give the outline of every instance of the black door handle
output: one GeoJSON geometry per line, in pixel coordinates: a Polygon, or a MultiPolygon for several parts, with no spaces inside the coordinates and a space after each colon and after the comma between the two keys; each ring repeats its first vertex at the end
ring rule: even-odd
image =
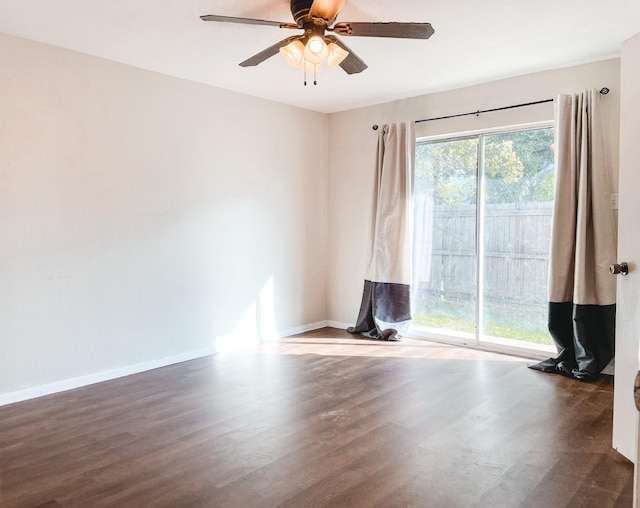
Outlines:
{"type": "Polygon", "coordinates": [[[615,275],[620,274],[623,276],[625,276],[629,273],[629,269],[628,264],[629,263],[623,262],[619,264],[614,264],[610,265],[609,269],[611,273],[615,275]]]}

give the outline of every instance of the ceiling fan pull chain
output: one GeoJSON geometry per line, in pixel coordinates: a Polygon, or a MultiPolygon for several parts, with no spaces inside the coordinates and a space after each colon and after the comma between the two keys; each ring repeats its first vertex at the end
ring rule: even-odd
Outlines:
{"type": "Polygon", "coordinates": [[[317,74],[316,67],[317,69],[317,64],[314,64],[314,86],[317,86],[317,74]]]}
{"type": "Polygon", "coordinates": [[[304,86],[307,86],[307,73],[306,64],[306,60],[304,57],[302,61],[303,62],[304,78],[304,86]]]}

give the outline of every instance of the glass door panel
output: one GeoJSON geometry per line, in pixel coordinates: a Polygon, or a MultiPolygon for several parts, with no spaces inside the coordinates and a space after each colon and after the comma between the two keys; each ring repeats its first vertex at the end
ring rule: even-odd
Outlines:
{"type": "Polygon", "coordinates": [[[554,189],[553,128],[540,129],[487,135],[482,136],[482,200],[480,227],[482,237],[481,248],[480,288],[481,328],[480,340],[511,345],[526,343],[553,345],[547,329],[547,283],[549,248],[554,189]]]}
{"type": "Polygon", "coordinates": [[[478,137],[420,144],[416,148],[415,217],[413,288],[412,292],[414,325],[427,328],[433,333],[475,340],[477,317],[477,262],[476,233],[477,227],[478,137]]]}

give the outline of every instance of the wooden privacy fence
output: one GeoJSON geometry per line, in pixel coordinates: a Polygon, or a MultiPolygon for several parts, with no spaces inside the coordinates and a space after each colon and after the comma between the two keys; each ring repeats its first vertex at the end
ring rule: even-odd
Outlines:
{"type": "MultiPolygon", "coordinates": [[[[547,296],[548,259],[551,223],[552,202],[539,203],[486,205],[484,216],[484,297],[487,302],[546,305],[547,296]]],[[[416,268],[422,281],[420,287],[431,295],[444,299],[466,299],[475,297],[476,279],[476,238],[477,222],[475,205],[459,205],[446,207],[439,206],[437,210],[424,217],[424,228],[432,224],[431,232],[420,240],[432,244],[421,246],[423,254],[431,251],[430,266],[418,261],[416,268]]]]}

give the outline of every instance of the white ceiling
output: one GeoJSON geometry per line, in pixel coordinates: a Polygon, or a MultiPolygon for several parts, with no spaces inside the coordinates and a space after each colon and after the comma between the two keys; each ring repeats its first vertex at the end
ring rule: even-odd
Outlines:
{"type": "Polygon", "coordinates": [[[621,42],[640,31],[640,0],[457,0],[350,0],[338,17],[338,21],[396,21],[431,22],[436,32],[429,40],[408,40],[354,37],[344,37],[343,41],[367,63],[369,68],[360,74],[348,76],[341,69],[325,70],[318,75],[318,86],[303,86],[303,73],[290,68],[278,54],[256,67],[240,68],[238,63],[267,47],[298,32],[265,26],[204,22],[198,16],[208,14],[245,17],[292,22],[288,0],[81,0],[0,0],[0,31],[163,73],[317,111],[328,113],[549,69],[605,59],[618,56],[621,42]]]}

